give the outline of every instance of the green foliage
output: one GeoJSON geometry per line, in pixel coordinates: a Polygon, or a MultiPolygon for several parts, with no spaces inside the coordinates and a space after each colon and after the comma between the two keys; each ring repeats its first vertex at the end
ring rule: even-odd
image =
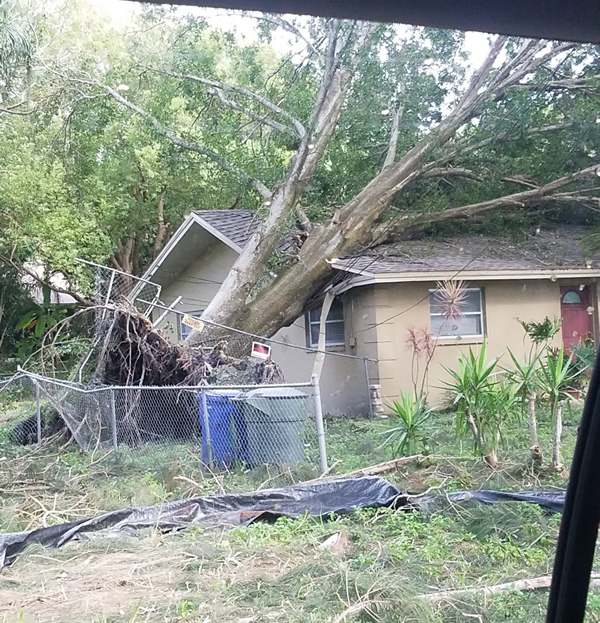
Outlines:
{"type": "Polygon", "coordinates": [[[391,412],[390,416],[392,420],[388,428],[384,432],[385,437],[384,445],[389,446],[394,456],[407,456],[416,454],[421,449],[428,450],[428,441],[425,434],[424,427],[433,414],[433,410],[427,406],[423,397],[417,397],[413,394],[400,394],[400,400],[388,405],[391,412]]]}
{"type": "Polygon", "coordinates": [[[507,349],[512,363],[511,367],[505,370],[508,378],[513,385],[514,391],[521,399],[524,402],[535,393],[539,385],[539,375],[540,355],[536,355],[528,360],[522,361],[516,357],[510,349],[507,349]]]}
{"type": "MultiPolygon", "coordinates": [[[[47,305],[40,305],[29,311],[25,315],[20,318],[16,324],[16,329],[22,331],[23,336],[19,341],[17,345],[18,356],[22,360],[31,354],[40,347],[43,337],[60,322],[66,319],[69,312],[68,308],[61,306],[47,305]]],[[[66,340],[71,336],[67,333],[61,335],[61,340],[66,340]]]]}
{"type": "Polygon", "coordinates": [[[527,322],[519,320],[519,322],[533,343],[538,345],[546,343],[555,337],[561,329],[562,321],[560,318],[555,318],[551,320],[548,316],[543,321],[539,322],[533,321],[527,322]]]}
{"type": "Polygon", "coordinates": [[[541,361],[539,380],[540,378],[540,387],[550,402],[554,411],[560,400],[569,396],[568,391],[574,388],[574,384],[582,372],[573,366],[573,352],[568,358],[562,346],[552,350],[548,349],[545,359],[541,361]]]}
{"type": "Polygon", "coordinates": [[[583,372],[592,370],[594,366],[597,352],[597,348],[595,342],[591,339],[586,339],[585,341],[578,344],[573,348],[573,365],[583,373],[583,372]]]}
{"type": "Polygon", "coordinates": [[[498,379],[498,358],[487,362],[487,344],[484,340],[477,354],[470,347],[467,355],[460,355],[457,370],[446,369],[452,380],[444,385],[450,393],[456,410],[457,430],[461,436],[472,434],[476,449],[482,456],[497,449],[502,437],[503,425],[515,414],[518,398],[514,386],[509,382],[504,382],[498,379]]]}

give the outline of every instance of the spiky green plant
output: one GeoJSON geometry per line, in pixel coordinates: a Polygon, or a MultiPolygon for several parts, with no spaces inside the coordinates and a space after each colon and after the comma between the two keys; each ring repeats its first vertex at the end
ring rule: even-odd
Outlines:
{"type": "Polygon", "coordinates": [[[562,426],[562,400],[570,398],[569,391],[573,389],[573,385],[582,372],[573,366],[573,352],[568,358],[562,346],[552,351],[548,350],[545,358],[540,367],[540,387],[550,404],[552,417],[554,423],[551,467],[558,472],[562,470],[561,448],[562,426]]]}
{"type": "Polygon", "coordinates": [[[388,406],[391,412],[391,425],[384,432],[385,438],[383,444],[390,447],[392,452],[395,456],[408,456],[416,454],[421,449],[426,449],[427,443],[424,427],[433,414],[432,409],[427,406],[424,399],[413,394],[401,394],[399,399],[388,406]]]}
{"type": "Polygon", "coordinates": [[[476,354],[470,347],[467,355],[461,355],[458,360],[458,368],[454,370],[445,368],[452,380],[444,385],[450,393],[457,410],[456,422],[458,433],[464,436],[470,431],[473,437],[476,450],[492,468],[498,464],[497,451],[501,438],[501,428],[506,418],[505,408],[498,411],[498,401],[499,381],[497,377],[498,359],[487,361],[487,344],[485,340],[476,354]]]}
{"type": "Polygon", "coordinates": [[[527,360],[519,360],[509,348],[508,352],[512,362],[511,368],[505,370],[509,381],[512,384],[514,392],[520,403],[522,416],[527,411],[531,442],[531,455],[535,464],[541,465],[543,458],[541,447],[539,443],[537,431],[536,402],[540,381],[539,377],[540,365],[540,354],[531,355],[527,360]]]}

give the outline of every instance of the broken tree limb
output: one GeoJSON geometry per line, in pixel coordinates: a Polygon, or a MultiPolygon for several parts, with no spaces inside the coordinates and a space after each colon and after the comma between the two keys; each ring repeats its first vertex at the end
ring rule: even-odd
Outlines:
{"type": "Polygon", "coordinates": [[[338,475],[328,475],[340,461],[337,461],[325,472],[321,476],[305,482],[313,482],[330,478],[342,478],[363,475],[375,475],[387,472],[408,464],[427,460],[450,461],[478,461],[482,459],[474,456],[473,457],[465,456],[460,457],[428,455],[417,454],[387,461],[377,464],[358,469],[338,475]]]}
{"type": "Polygon", "coordinates": [[[426,455],[419,454],[407,457],[403,457],[398,459],[395,459],[371,466],[354,470],[343,475],[343,476],[364,475],[374,475],[391,471],[399,467],[407,464],[425,459],[426,455]]]}
{"type": "MultiPolygon", "coordinates": [[[[514,591],[529,591],[549,588],[551,584],[552,578],[551,574],[539,577],[515,581],[496,585],[476,587],[466,589],[450,590],[424,594],[418,596],[417,598],[431,603],[437,603],[445,601],[455,601],[463,599],[464,597],[475,596],[489,597],[514,591]]],[[[600,574],[593,574],[591,577],[590,586],[600,586],[600,574]]]]}

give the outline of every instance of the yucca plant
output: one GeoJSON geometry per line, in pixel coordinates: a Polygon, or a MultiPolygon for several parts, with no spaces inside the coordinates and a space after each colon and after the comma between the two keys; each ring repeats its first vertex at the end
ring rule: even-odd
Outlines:
{"type": "Polygon", "coordinates": [[[512,367],[506,370],[507,376],[513,387],[515,395],[519,400],[521,407],[521,412],[523,415],[527,407],[531,444],[530,448],[532,459],[536,465],[541,465],[543,460],[543,454],[539,443],[537,431],[536,403],[540,382],[539,374],[540,370],[540,357],[539,353],[532,356],[527,360],[523,361],[520,360],[508,349],[509,355],[512,361],[512,367]]]}
{"type": "Polygon", "coordinates": [[[551,409],[551,413],[554,426],[553,431],[552,453],[551,468],[557,471],[562,471],[561,447],[562,425],[562,400],[570,398],[569,393],[581,372],[573,366],[573,353],[568,358],[562,346],[547,353],[546,357],[540,367],[540,387],[549,401],[551,409]]]}
{"type": "Polygon", "coordinates": [[[498,417],[493,405],[495,386],[497,382],[495,375],[498,364],[498,359],[487,362],[487,346],[484,340],[477,355],[470,347],[468,353],[459,357],[457,370],[446,369],[452,380],[444,385],[453,398],[453,403],[457,408],[457,427],[459,434],[465,435],[469,430],[473,437],[476,450],[492,468],[497,466],[497,449],[501,436],[501,421],[498,417]]]}
{"type": "Polygon", "coordinates": [[[400,399],[388,405],[390,412],[390,421],[389,426],[384,432],[385,437],[383,445],[390,447],[394,456],[410,456],[418,453],[419,449],[426,449],[427,443],[424,428],[433,413],[432,409],[427,406],[424,399],[413,394],[401,394],[400,399]]]}

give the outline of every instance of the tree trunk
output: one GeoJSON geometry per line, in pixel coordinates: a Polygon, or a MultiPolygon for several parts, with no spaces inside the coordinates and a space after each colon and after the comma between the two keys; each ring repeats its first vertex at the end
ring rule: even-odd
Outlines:
{"type": "MultiPolygon", "coordinates": [[[[335,19],[330,28],[326,67],[311,114],[308,132],[302,139],[286,176],[278,185],[266,203],[270,206],[268,216],[244,247],[220,288],[203,313],[205,319],[227,325],[247,328],[246,319],[239,317],[244,315],[250,293],[258,281],[266,263],[278,244],[282,225],[287,217],[295,210],[306,187],[312,179],[319,161],[335,130],[352,77],[352,70],[358,55],[364,48],[375,29],[375,24],[359,23],[353,44],[346,51],[339,35],[339,22],[335,19]],[[344,51],[347,56],[346,61],[342,66],[341,56],[344,51]]],[[[283,325],[271,322],[271,336],[283,325]]],[[[194,344],[199,339],[194,331],[188,339],[189,344],[194,344]]],[[[267,331],[258,324],[260,334],[267,335],[267,331]]]]}
{"type": "MultiPolygon", "coordinates": [[[[499,447],[501,439],[501,433],[499,428],[493,433],[494,447],[483,457],[486,464],[493,469],[497,468],[499,464],[497,453],[497,448],[499,447]]],[[[484,442],[482,437],[481,442],[481,447],[484,448],[484,442]]]]}
{"type": "Polygon", "coordinates": [[[164,246],[167,230],[164,219],[164,205],[166,189],[164,186],[160,193],[157,204],[157,231],[153,246],[153,259],[155,260],[164,246]]]}
{"type": "Polygon", "coordinates": [[[465,407],[465,416],[469,427],[473,435],[475,443],[480,452],[482,448],[482,445],[479,431],[474,417],[469,407],[465,407]]]}
{"type": "Polygon", "coordinates": [[[487,465],[493,469],[497,468],[499,463],[496,449],[493,449],[484,456],[484,460],[487,465]]]}
{"type": "Polygon", "coordinates": [[[561,455],[562,420],[562,404],[560,401],[556,401],[554,408],[554,429],[552,449],[552,459],[551,466],[553,470],[559,472],[563,470],[561,455]]]}
{"type": "MultiPolygon", "coordinates": [[[[297,262],[286,270],[252,301],[248,303],[248,296],[277,241],[274,237],[282,220],[298,202],[301,194],[308,181],[307,169],[293,165],[287,177],[274,194],[267,220],[244,248],[218,292],[203,314],[206,319],[270,337],[282,327],[290,324],[303,313],[306,303],[321,291],[333,274],[327,260],[348,255],[370,242],[375,222],[388,208],[394,196],[434,166],[429,161],[432,151],[446,144],[454,135],[457,129],[475,114],[476,106],[482,96],[480,92],[482,76],[488,76],[496,59],[502,48],[499,37],[482,68],[474,76],[468,89],[457,107],[435,130],[411,149],[398,162],[390,163],[326,223],[316,225],[301,248],[297,262]]],[[[329,117],[330,122],[319,138],[332,135],[339,111],[330,100],[341,101],[349,83],[340,79],[332,79],[329,93],[325,97],[320,109],[337,112],[329,117]]],[[[446,219],[445,212],[431,215],[428,222],[446,219]]],[[[303,156],[315,171],[316,161],[312,153],[309,158],[303,156]]],[[[302,146],[293,158],[297,164],[302,156],[302,146]]],[[[486,211],[492,209],[489,204],[481,204],[477,210],[486,211]]],[[[193,344],[196,338],[193,332],[188,341],[193,344]]],[[[459,209],[455,214],[460,217],[465,209],[459,209]]]]}
{"type": "Polygon", "coordinates": [[[534,465],[541,466],[543,460],[543,456],[541,448],[539,444],[537,430],[536,405],[536,396],[534,392],[528,396],[527,404],[528,408],[528,417],[530,433],[531,443],[530,451],[534,465]]]}

